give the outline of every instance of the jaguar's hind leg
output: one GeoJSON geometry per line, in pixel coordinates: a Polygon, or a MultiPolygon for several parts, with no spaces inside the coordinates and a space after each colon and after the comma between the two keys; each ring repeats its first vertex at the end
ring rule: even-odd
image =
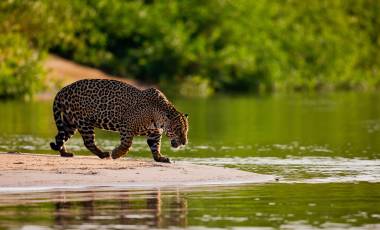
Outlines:
{"type": "Polygon", "coordinates": [[[96,145],[95,142],[95,137],[94,128],[95,127],[87,125],[89,126],[82,126],[78,128],[78,130],[82,137],[84,142],[84,144],[86,147],[88,149],[93,153],[99,157],[101,159],[110,157],[110,153],[101,151],[96,145]]]}
{"type": "Polygon", "coordinates": [[[61,156],[64,157],[73,157],[73,154],[66,151],[65,142],[74,134],[75,130],[71,130],[69,135],[66,131],[62,133],[61,131],[60,131],[55,138],[56,139],[56,143],[50,143],[51,148],[54,150],[59,151],[61,156]]]}
{"type": "Polygon", "coordinates": [[[59,130],[57,135],[55,137],[55,142],[51,142],[50,145],[51,148],[56,151],[60,151],[62,148],[64,144],[65,134],[64,130],[59,130]]]}
{"type": "Polygon", "coordinates": [[[61,156],[64,157],[73,157],[74,155],[73,153],[67,152],[67,150],[65,146],[65,143],[74,135],[76,131],[76,127],[71,125],[67,125],[69,126],[65,126],[65,137],[63,141],[64,141],[62,147],[59,151],[61,156]]]}
{"type": "Polygon", "coordinates": [[[58,134],[55,138],[56,142],[54,143],[55,142],[50,143],[51,148],[54,150],[59,151],[61,156],[64,157],[73,157],[72,153],[67,152],[65,145],[66,142],[73,136],[76,131],[76,129],[75,125],[71,122],[66,114],[62,114],[62,119],[59,120],[59,125],[57,125],[59,128],[58,134]]]}

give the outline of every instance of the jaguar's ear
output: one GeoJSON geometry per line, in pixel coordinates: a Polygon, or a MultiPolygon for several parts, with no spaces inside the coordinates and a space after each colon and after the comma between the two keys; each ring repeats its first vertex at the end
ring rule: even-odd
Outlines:
{"type": "Polygon", "coordinates": [[[186,113],[184,114],[187,119],[189,115],[189,114],[186,113]]]}

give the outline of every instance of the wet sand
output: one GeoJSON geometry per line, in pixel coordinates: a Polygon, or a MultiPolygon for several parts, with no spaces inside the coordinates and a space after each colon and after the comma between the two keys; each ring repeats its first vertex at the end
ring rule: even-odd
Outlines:
{"type": "Polygon", "coordinates": [[[19,191],[57,189],[68,189],[104,186],[108,187],[154,187],[177,186],[189,186],[219,184],[225,185],[243,183],[262,183],[274,181],[274,177],[269,175],[264,175],[241,171],[236,169],[193,164],[185,162],[177,162],[169,164],[165,163],[157,163],[149,159],[138,159],[124,158],[115,160],[109,159],[100,159],[94,156],[76,156],[72,158],[65,158],[55,155],[30,154],[20,153],[0,153],[0,191],[19,191]]]}

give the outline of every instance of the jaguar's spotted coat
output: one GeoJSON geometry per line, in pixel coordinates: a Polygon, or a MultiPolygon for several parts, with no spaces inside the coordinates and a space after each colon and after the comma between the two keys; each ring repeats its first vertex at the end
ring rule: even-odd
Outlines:
{"type": "Polygon", "coordinates": [[[153,155],[154,160],[160,162],[170,162],[168,158],[161,155],[160,150],[161,135],[165,132],[171,142],[171,146],[176,148],[187,143],[188,122],[186,114],[178,112],[162,93],[153,87],[145,90],[141,90],[122,82],[113,80],[89,79],[78,81],[61,89],[57,94],[54,101],[53,108],[54,117],[58,132],[55,138],[55,142],[50,143],[52,149],[60,152],[61,156],[66,157],[73,157],[72,153],[67,152],[65,144],[74,133],[78,130],[82,137],[85,145],[91,152],[102,158],[106,158],[112,156],[113,159],[118,158],[127,153],[131,145],[134,136],[143,135],[147,135],[147,142],[153,155]],[[110,153],[102,151],[96,146],[94,128],[98,128],[120,132],[121,138],[121,144],[110,153]]]}

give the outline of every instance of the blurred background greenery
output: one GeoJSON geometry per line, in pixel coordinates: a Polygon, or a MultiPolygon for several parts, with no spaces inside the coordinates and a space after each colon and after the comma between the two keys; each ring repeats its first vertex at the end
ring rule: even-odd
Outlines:
{"type": "Polygon", "coordinates": [[[158,85],[162,88],[186,95],[206,96],[214,92],[246,92],[332,90],[376,90],[380,88],[380,0],[311,0],[307,1],[287,0],[207,0],[169,1],[151,0],[139,1],[117,0],[88,0],[78,1],[56,0],[2,0],[0,4],[0,97],[5,98],[29,97],[43,87],[45,72],[42,63],[46,54],[52,53],[77,62],[98,68],[108,73],[127,78],[132,78],[144,83],[158,85]]]}

